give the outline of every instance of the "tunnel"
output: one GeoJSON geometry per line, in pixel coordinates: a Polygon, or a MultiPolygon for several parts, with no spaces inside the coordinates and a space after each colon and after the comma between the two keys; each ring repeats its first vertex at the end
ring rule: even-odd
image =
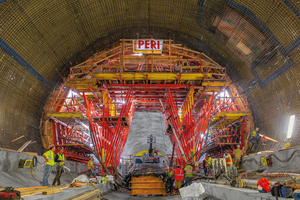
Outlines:
{"type": "MultiPolygon", "coordinates": [[[[299,173],[296,167],[299,144],[299,112],[300,22],[300,2],[296,0],[272,0],[266,1],[248,0],[167,0],[163,1],[153,0],[142,1],[92,0],[83,1],[77,0],[62,1],[52,0],[0,0],[0,103],[0,140],[2,172],[13,177],[18,168],[20,157],[37,156],[37,163],[44,162],[43,154],[53,145],[56,149],[55,154],[62,147],[67,162],[79,164],[72,172],[83,172],[92,155],[98,175],[111,174],[117,179],[119,171],[121,178],[129,174],[147,173],[151,168],[156,173],[164,172],[166,167],[186,166],[193,163],[202,175],[202,165],[207,155],[215,159],[223,158],[225,152],[235,157],[236,149],[240,149],[244,156],[241,165],[247,171],[269,166],[268,173],[290,172],[299,173]],[[19,157],[22,152],[27,156],[19,157]],[[266,166],[262,158],[266,158],[266,166]]],[[[0,186],[15,185],[9,179],[0,182],[0,186]]],[[[16,187],[28,187],[37,184],[27,185],[16,183],[16,187]]],[[[41,166],[41,178],[44,171],[41,166]]]]}

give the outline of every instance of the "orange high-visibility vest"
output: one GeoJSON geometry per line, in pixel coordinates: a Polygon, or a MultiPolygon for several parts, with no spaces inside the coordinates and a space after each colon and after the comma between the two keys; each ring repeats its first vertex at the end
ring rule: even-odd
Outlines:
{"type": "Polygon", "coordinates": [[[205,168],[207,168],[208,164],[208,162],[205,158],[203,161],[205,161],[205,168]]]}
{"type": "Polygon", "coordinates": [[[179,168],[178,168],[174,170],[173,173],[175,175],[175,179],[176,181],[180,181],[184,180],[184,174],[183,170],[182,170],[179,168]]]}
{"type": "Polygon", "coordinates": [[[229,166],[233,164],[232,159],[230,154],[229,153],[227,154],[228,158],[226,158],[226,165],[229,166]]]}

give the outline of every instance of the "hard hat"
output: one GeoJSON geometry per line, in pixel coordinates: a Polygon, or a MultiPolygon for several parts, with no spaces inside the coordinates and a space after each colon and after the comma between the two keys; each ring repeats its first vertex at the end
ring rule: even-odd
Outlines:
{"type": "Polygon", "coordinates": [[[55,148],[55,146],[51,144],[50,146],[49,144],[49,149],[52,149],[54,146],[55,148]]]}
{"type": "Polygon", "coordinates": [[[237,145],[237,148],[240,148],[240,145],[237,145]]]}
{"type": "Polygon", "coordinates": [[[258,126],[257,128],[256,126],[256,130],[259,130],[258,126]]]}
{"type": "Polygon", "coordinates": [[[289,148],[290,147],[290,143],[286,143],[285,146],[285,148],[289,148]]]}
{"type": "Polygon", "coordinates": [[[208,157],[210,157],[210,154],[207,154],[208,157]]]}
{"type": "Polygon", "coordinates": [[[166,168],[167,169],[169,169],[168,165],[166,168]]]}
{"type": "Polygon", "coordinates": [[[224,151],[227,152],[229,152],[229,150],[224,151]]]}

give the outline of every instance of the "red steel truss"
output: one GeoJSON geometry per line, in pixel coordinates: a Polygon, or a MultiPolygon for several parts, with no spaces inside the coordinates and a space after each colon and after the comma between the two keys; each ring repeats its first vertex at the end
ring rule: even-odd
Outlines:
{"type": "Polygon", "coordinates": [[[54,91],[45,108],[44,115],[41,122],[43,129],[42,135],[45,147],[50,144],[67,147],[67,158],[87,162],[87,155],[92,153],[91,149],[95,151],[106,167],[118,165],[128,136],[131,124],[135,111],[160,112],[164,115],[171,141],[179,163],[183,165],[190,161],[199,161],[200,153],[205,151],[212,152],[217,147],[229,147],[237,143],[244,145],[245,138],[244,133],[246,116],[250,114],[246,99],[238,94],[234,85],[231,84],[226,75],[226,69],[217,64],[204,54],[176,45],[170,40],[164,41],[163,51],[162,55],[146,54],[140,56],[133,53],[132,46],[132,40],[122,40],[122,44],[108,51],[100,52],[81,64],[71,67],[69,76],[66,83],[54,91]],[[225,91],[230,95],[224,96],[225,91]]]}

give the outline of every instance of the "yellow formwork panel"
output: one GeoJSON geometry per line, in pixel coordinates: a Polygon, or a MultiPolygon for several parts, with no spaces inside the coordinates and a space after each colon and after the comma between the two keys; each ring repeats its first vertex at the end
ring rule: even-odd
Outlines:
{"type": "MultiPolygon", "coordinates": [[[[211,125],[212,125],[220,119],[224,117],[225,115],[226,117],[226,121],[230,123],[231,123],[237,120],[246,115],[251,115],[251,113],[245,112],[221,112],[217,114],[212,120],[211,125]]],[[[223,125],[219,125],[217,127],[221,126],[223,125]]]]}
{"type": "MultiPolygon", "coordinates": [[[[82,89],[89,89],[88,84],[85,85],[81,83],[79,84],[69,84],[71,85],[67,84],[67,86],[73,86],[77,89],[79,90],[82,89]]],[[[97,89],[99,87],[96,85],[92,85],[90,86],[94,89],[97,89]]]]}
{"type": "MultiPolygon", "coordinates": [[[[148,75],[148,80],[177,80],[180,74],[178,73],[121,73],[121,76],[123,80],[146,80],[146,75],[148,75]]],[[[192,73],[190,74],[181,74],[181,76],[180,80],[201,80],[203,79],[206,74],[208,78],[212,76],[212,74],[198,73],[192,73]]],[[[101,80],[120,80],[119,73],[98,73],[96,74],[92,74],[94,75],[96,79],[101,80]]]]}
{"type": "Polygon", "coordinates": [[[51,117],[50,116],[54,117],[58,119],[67,119],[72,117],[72,116],[79,119],[84,119],[83,115],[81,114],[83,113],[47,113],[47,117],[51,117]]]}
{"type": "MultiPolygon", "coordinates": [[[[221,89],[207,89],[206,92],[217,92],[221,89]]],[[[201,92],[205,89],[199,89],[198,92],[201,92]]]]}
{"type": "Polygon", "coordinates": [[[213,86],[225,86],[223,85],[229,86],[229,83],[227,82],[204,82],[203,81],[202,86],[208,86],[206,85],[213,86]]]}

